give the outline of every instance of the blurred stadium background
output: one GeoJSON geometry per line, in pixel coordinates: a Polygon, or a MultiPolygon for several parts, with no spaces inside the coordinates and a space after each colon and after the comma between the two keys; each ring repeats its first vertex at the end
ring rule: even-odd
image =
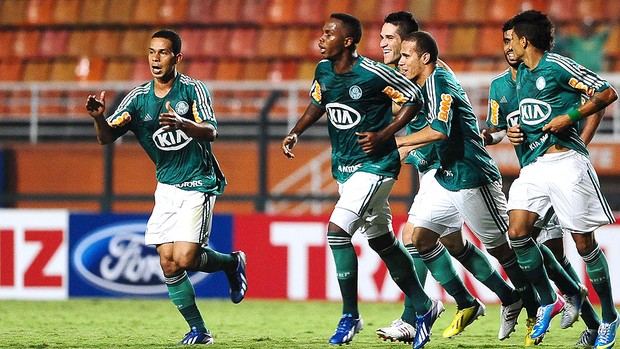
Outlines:
{"type": "MultiPolygon", "coordinates": [[[[320,232],[337,195],[337,186],[331,178],[329,144],[324,120],[301,137],[294,162],[286,159],[278,148],[281,140],[308,104],[308,92],[316,63],[320,58],[316,45],[324,20],[333,12],[348,12],[362,20],[364,32],[359,53],[380,61],[379,34],[385,14],[406,9],[439,41],[440,57],[454,69],[470,97],[482,125],[486,116],[488,88],[491,78],[506,68],[502,52],[501,25],[506,19],[525,9],[536,9],[550,14],[561,34],[577,32],[583,19],[591,18],[596,27],[610,30],[604,49],[603,76],[620,90],[620,1],[598,0],[0,0],[0,97],[0,208],[6,208],[0,215],[0,297],[28,285],[28,277],[10,273],[7,260],[27,271],[36,252],[12,247],[47,238],[27,234],[29,224],[41,220],[44,227],[57,219],[37,216],[27,209],[60,209],[69,212],[88,212],[86,221],[132,214],[149,214],[155,185],[154,167],[130,134],[108,147],[98,146],[91,120],[83,109],[87,95],[107,90],[108,112],[130,88],[151,78],[147,62],[147,47],[150,35],[159,28],[172,28],[181,34],[185,59],[178,69],[205,82],[212,94],[220,133],[214,151],[230,183],[216,205],[216,213],[232,218],[230,248],[260,248],[264,254],[278,246],[290,246],[285,232],[277,233],[270,225],[284,214],[291,223],[289,229],[305,230],[296,223],[314,223],[312,234],[320,232]],[[14,287],[2,293],[3,285],[14,287]]],[[[620,102],[609,107],[590,149],[605,194],[616,212],[620,210],[620,102]]],[[[334,286],[321,274],[309,280],[324,278],[318,286],[292,276],[295,265],[303,275],[303,262],[290,260],[273,267],[289,275],[279,288],[267,283],[253,286],[257,296],[299,299],[336,297],[334,286]]],[[[393,210],[401,224],[417,188],[416,172],[405,166],[391,198],[393,210]]],[[[490,149],[502,171],[506,192],[519,171],[511,146],[505,142],[490,149]]],[[[320,259],[323,270],[329,269],[323,240],[312,240],[306,246],[321,246],[324,250],[306,257],[320,259]]],[[[75,258],[49,255],[66,288],[67,266],[55,260],[75,258]]],[[[392,288],[382,298],[368,290],[367,299],[398,299],[399,293],[392,288]]],[[[59,221],[60,230],[67,229],[75,220],[71,217],[59,221]]],[[[373,276],[376,285],[381,285],[385,271],[373,276]]],[[[271,263],[266,257],[254,256],[255,263],[271,263]]],[[[71,243],[62,254],[75,252],[71,243]]],[[[286,253],[277,252],[274,256],[286,260],[286,253]]],[[[64,230],[64,241],[73,241],[64,230]]]]}

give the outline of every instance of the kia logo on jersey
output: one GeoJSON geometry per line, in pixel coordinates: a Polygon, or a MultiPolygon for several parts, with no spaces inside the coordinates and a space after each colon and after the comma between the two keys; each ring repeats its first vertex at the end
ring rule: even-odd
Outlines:
{"type": "Polygon", "coordinates": [[[328,103],[326,106],[328,118],[332,125],[338,129],[345,130],[350,129],[359,124],[361,119],[361,115],[354,109],[346,105],[339,103],[328,103]]]}
{"type": "Polygon", "coordinates": [[[167,130],[164,128],[160,128],[153,134],[152,138],[155,144],[160,150],[167,151],[171,151],[178,150],[182,148],[188,144],[192,139],[188,136],[183,131],[176,129],[171,130],[167,130]]]}
{"type": "MultiPolygon", "coordinates": [[[[167,291],[159,261],[159,255],[154,247],[144,245],[144,232],[146,228],[146,222],[122,222],[124,223],[107,225],[87,236],[78,243],[72,256],[74,265],[79,275],[92,284],[105,290],[132,295],[148,295],[165,294],[167,291]]],[[[189,277],[194,284],[206,278],[209,274],[199,273],[189,277]]]]}
{"type": "Polygon", "coordinates": [[[530,98],[524,98],[520,103],[519,109],[520,113],[520,118],[522,123],[528,125],[536,125],[548,119],[551,114],[551,107],[548,103],[534,99],[530,98]]]}

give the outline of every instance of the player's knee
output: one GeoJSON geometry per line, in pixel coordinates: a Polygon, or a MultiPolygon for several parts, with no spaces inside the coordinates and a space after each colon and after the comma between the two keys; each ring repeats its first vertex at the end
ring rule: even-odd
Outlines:
{"type": "Polygon", "coordinates": [[[379,253],[393,246],[395,246],[396,242],[396,237],[392,234],[384,234],[379,236],[372,238],[368,240],[369,246],[375,251],[379,253]]]}
{"type": "Polygon", "coordinates": [[[183,255],[176,256],[174,261],[177,266],[181,269],[186,270],[191,270],[195,269],[196,260],[195,255],[191,254],[181,254],[183,255]]]}
{"type": "Polygon", "coordinates": [[[454,256],[461,254],[465,248],[465,244],[463,240],[462,236],[460,232],[456,232],[442,237],[440,239],[441,242],[451,255],[454,256]]]}

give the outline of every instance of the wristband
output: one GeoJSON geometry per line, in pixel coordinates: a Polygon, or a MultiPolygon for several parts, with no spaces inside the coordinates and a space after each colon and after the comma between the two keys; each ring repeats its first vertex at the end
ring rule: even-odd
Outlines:
{"type": "Polygon", "coordinates": [[[580,113],[578,109],[574,109],[570,111],[567,114],[572,122],[572,123],[576,123],[583,118],[582,114],[580,113]]]}

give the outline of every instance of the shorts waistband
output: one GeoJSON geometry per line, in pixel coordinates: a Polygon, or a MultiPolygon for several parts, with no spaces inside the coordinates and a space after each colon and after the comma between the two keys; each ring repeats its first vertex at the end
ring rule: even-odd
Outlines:
{"type": "Polygon", "coordinates": [[[565,152],[545,154],[538,158],[537,161],[544,162],[552,162],[561,160],[567,158],[578,156],[582,156],[583,155],[579,153],[572,149],[565,152]]]}

